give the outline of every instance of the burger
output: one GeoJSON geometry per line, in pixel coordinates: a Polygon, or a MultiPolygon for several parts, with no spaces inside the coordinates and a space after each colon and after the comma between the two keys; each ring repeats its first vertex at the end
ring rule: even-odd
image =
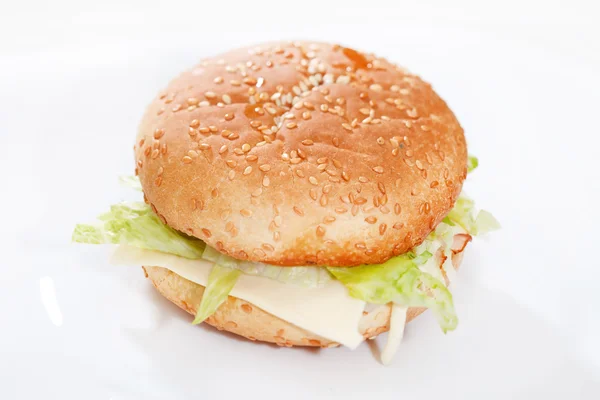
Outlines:
{"type": "Polygon", "coordinates": [[[465,247],[473,237],[499,227],[489,212],[476,210],[473,201],[460,193],[467,175],[477,164],[477,159],[468,156],[464,132],[449,106],[419,77],[385,59],[335,44],[300,42],[280,42],[238,49],[204,60],[175,79],[150,103],[141,121],[134,147],[136,176],[122,181],[143,191],[143,202],[115,204],[93,224],[77,225],[73,234],[74,242],[118,244],[112,260],[119,264],[143,266],[144,274],[162,295],[194,317],[194,325],[203,322],[255,341],[271,342],[281,346],[356,347],[363,341],[390,330],[382,361],[388,363],[400,342],[405,324],[429,308],[444,332],[455,329],[458,321],[448,286],[460,264],[465,247]]]}

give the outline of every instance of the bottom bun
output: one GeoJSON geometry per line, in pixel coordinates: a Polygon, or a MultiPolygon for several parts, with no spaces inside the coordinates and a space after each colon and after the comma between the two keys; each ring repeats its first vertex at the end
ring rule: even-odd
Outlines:
{"type": "MultiPolygon", "coordinates": [[[[307,331],[269,313],[250,303],[230,295],[226,300],[206,322],[220,330],[228,331],[254,341],[261,341],[274,343],[278,345],[290,347],[295,346],[336,347],[340,344],[307,331]]],[[[190,314],[195,315],[204,291],[205,287],[188,280],[165,268],[159,267],[142,267],[146,275],[159,292],[169,300],[190,314]]],[[[388,331],[391,312],[390,304],[377,306],[369,311],[363,311],[363,316],[359,323],[359,331],[366,338],[373,338],[382,333],[388,331]]],[[[424,312],[427,308],[414,307],[408,309],[407,318],[407,323],[424,312]]],[[[458,268],[462,259],[462,252],[453,255],[453,265],[458,268]]]]}

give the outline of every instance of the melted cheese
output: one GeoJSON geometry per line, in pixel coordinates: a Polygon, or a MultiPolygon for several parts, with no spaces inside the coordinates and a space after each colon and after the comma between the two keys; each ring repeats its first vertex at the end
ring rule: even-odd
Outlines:
{"type": "MultiPolygon", "coordinates": [[[[314,288],[307,288],[291,284],[286,284],[267,278],[242,274],[233,289],[231,295],[247,301],[276,316],[308,331],[351,348],[356,348],[364,339],[358,328],[366,302],[350,297],[346,288],[340,282],[333,280],[322,287],[314,288]]],[[[207,285],[208,275],[214,263],[204,260],[191,260],[163,253],[120,245],[115,252],[112,259],[115,264],[139,266],[160,266],[168,269],[184,278],[203,286],[207,285]]]]}
{"type": "Polygon", "coordinates": [[[392,306],[390,320],[390,329],[388,335],[387,342],[381,354],[381,361],[384,365],[388,365],[392,360],[399,347],[402,340],[406,323],[407,312],[408,308],[394,304],[392,306]]]}

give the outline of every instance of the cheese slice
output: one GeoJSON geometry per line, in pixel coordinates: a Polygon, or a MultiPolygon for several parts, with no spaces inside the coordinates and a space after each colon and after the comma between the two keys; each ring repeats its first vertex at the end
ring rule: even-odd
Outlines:
{"type": "MultiPolygon", "coordinates": [[[[267,278],[242,274],[230,294],[235,297],[245,300],[282,319],[308,331],[351,348],[356,348],[364,339],[358,328],[365,305],[364,301],[350,297],[347,289],[338,281],[332,280],[322,287],[308,288],[290,284],[286,284],[267,278]]],[[[113,254],[112,262],[119,265],[148,266],[158,266],[166,268],[188,280],[206,286],[213,263],[202,259],[192,260],[164,253],[120,245],[113,254]]]]}

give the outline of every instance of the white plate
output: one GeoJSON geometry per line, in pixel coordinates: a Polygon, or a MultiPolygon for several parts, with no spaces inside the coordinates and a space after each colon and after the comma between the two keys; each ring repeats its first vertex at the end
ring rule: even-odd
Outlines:
{"type": "MultiPolygon", "coordinates": [[[[478,19],[448,17],[438,9],[430,19],[418,9],[377,8],[377,18],[364,18],[367,8],[343,8],[339,19],[327,24],[302,12],[289,25],[274,17],[289,14],[258,8],[256,16],[273,16],[273,26],[250,24],[250,14],[231,14],[228,19],[189,15],[151,5],[125,8],[126,14],[77,14],[77,20],[64,17],[71,8],[59,2],[54,11],[60,30],[39,15],[32,18],[50,30],[39,28],[40,43],[15,34],[0,61],[0,151],[2,274],[0,285],[0,398],[157,399],[222,398],[400,398],[600,398],[600,289],[600,263],[597,255],[600,179],[598,163],[598,111],[600,87],[598,45],[586,36],[568,43],[566,33],[578,39],[577,26],[500,23],[491,11],[478,19]],[[470,245],[458,281],[452,286],[461,324],[456,331],[444,336],[428,313],[408,325],[405,340],[393,365],[383,368],[373,355],[383,340],[366,343],[354,352],[344,349],[315,350],[289,349],[253,343],[204,327],[190,326],[190,317],[156,294],[140,269],[109,266],[107,249],[69,244],[73,224],[90,220],[112,203],[136,195],[117,186],[117,176],[132,172],[132,145],[138,119],[149,100],[174,74],[205,56],[234,45],[282,37],[300,36],[335,40],[382,54],[423,75],[452,106],[465,128],[471,151],[480,158],[481,166],[469,179],[467,190],[480,206],[493,211],[505,228],[488,239],[470,245]]],[[[564,12],[573,22],[590,20],[589,13],[564,12]]],[[[16,29],[28,20],[25,8],[9,26],[16,29]]],[[[335,6],[323,5],[323,15],[333,15],[335,6]]]]}

